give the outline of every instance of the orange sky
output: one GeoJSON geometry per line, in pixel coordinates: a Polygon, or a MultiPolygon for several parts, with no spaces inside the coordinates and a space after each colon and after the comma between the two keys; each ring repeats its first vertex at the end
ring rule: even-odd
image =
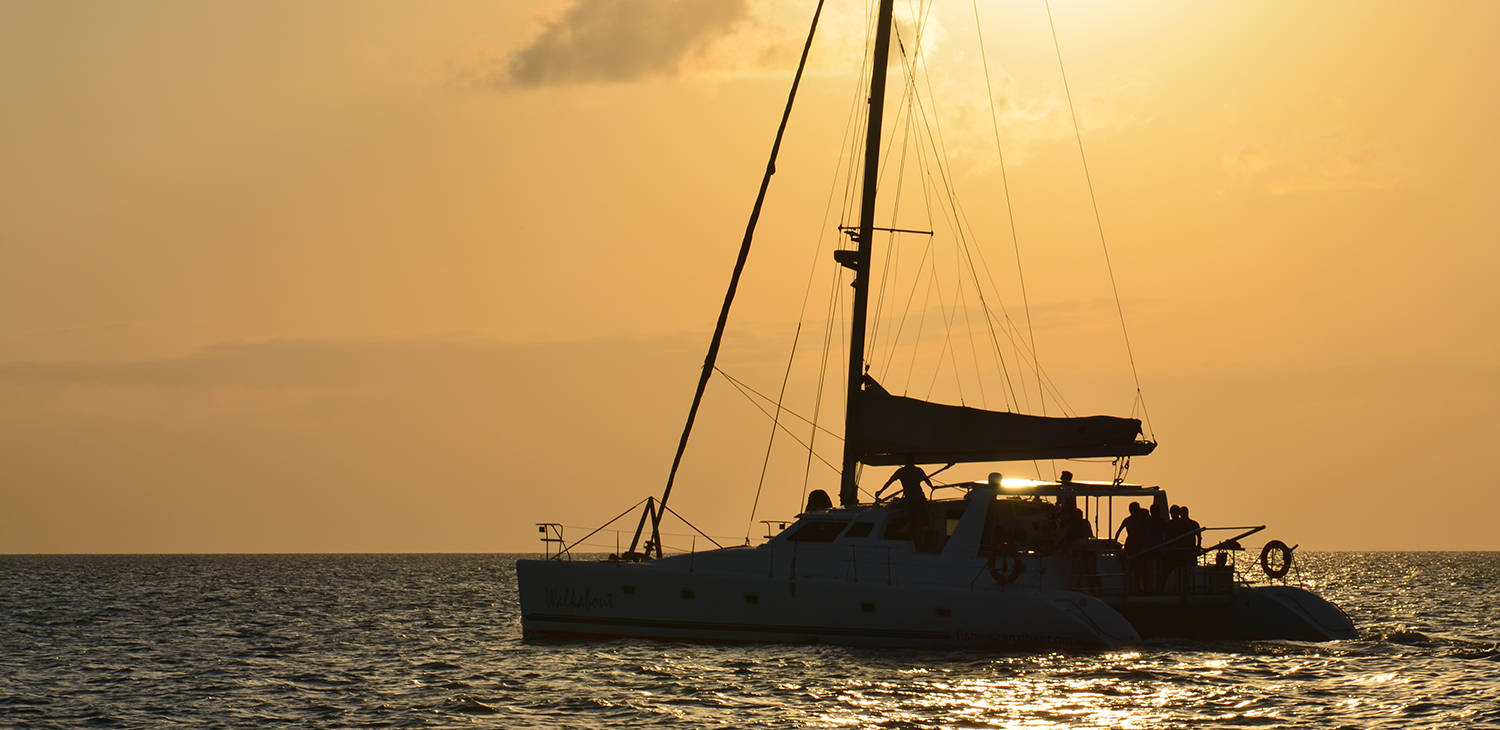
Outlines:
{"type": "MultiPolygon", "coordinates": [[[[809,0],[514,0],[510,2],[252,4],[4,2],[0,13],[0,552],[202,552],[535,551],[534,521],[594,526],[661,488],[813,5],[809,0]]],[[[1496,491],[1487,482],[1490,414],[1500,412],[1500,206],[1500,56],[1491,37],[1500,20],[1496,4],[1056,2],[1052,8],[1158,452],[1135,462],[1131,479],[1164,486],[1204,524],[1271,524],[1267,535],[1312,549],[1500,549],[1496,491]]],[[[979,2],[1042,365],[1079,413],[1128,413],[1133,387],[1041,2],[979,2]]],[[[720,364],[760,390],[777,388],[812,261],[827,272],[834,220],[820,228],[854,91],[863,35],[863,3],[830,0],[720,364]]],[[[922,47],[960,199],[993,262],[1014,261],[970,3],[940,1],[922,47]]],[[[768,434],[766,421],[724,381],[715,380],[673,506],[713,535],[744,535],[768,434]]],[[[776,452],[757,519],[791,516],[801,495],[804,453],[776,452]]]]}

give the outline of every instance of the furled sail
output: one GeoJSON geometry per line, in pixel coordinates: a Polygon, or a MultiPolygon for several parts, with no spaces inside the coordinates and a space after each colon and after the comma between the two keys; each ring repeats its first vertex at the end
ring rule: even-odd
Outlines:
{"type": "Polygon", "coordinates": [[[853,442],[860,462],[874,466],[904,464],[909,457],[916,463],[955,463],[1144,455],[1155,449],[1155,442],[1139,440],[1142,422],[1138,419],[1103,416],[1061,418],[992,411],[934,403],[890,394],[867,374],[860,391],[859,426],[853,442]]]}

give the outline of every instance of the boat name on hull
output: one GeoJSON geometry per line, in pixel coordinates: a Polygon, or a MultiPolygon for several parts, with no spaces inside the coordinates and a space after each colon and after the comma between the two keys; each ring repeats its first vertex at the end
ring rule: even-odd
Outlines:
{"type": "Polygon", "coordinates": [[[581,594],[573,588],[562,589],[548,588],[546,592],[546,603],[549,610],[562,609],[588,610],[607,609],[613,609],[613,598],[612,593],[606,593],[598,597],[592,596],[591,589],[584,589],[581,594]]]}

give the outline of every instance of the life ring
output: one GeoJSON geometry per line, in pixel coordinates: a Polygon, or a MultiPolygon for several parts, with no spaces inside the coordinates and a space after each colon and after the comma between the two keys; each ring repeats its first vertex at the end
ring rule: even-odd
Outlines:
{"type": "Polygon", "coordinates": [[[999,584],[1004,585],[1012,583],[1018,578],[1024,568],[1018,551],[1009,542],[1003,542],[993,546],[988,559],[988,570],[993,579],[999,584]],[[1010,561],[1009,573],[1003,572],[997,567],[997,559],[1003,556],[1010,561]]]}
{"type": "Polygon", "coordinates": [[[1260,564],[1266,575],[1273,579],[1281,579],[1288,573],[1293,561],[1293,548],[1278,540],[1272,540],[1263,547],[1260,556],[1260,564]],[[1281,559],[1279,567],[1273,569],[1270,559],[1273,551],[1279,551],[1281,559]]]}

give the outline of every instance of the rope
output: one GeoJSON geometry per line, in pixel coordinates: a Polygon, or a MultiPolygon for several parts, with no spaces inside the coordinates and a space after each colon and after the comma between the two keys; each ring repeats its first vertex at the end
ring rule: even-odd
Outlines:
{"type": "MultiPolygon", "coordinates": [[[[790,431],[785,425],[778,423],[775,425],[784,431],[817,458],[836,472],[840,469],[812,451],[810,445],[804,443],[793,434],[790,431]]],[[[746,393],[746,388],[738,383],[731,380],[731,384],[738,390],[759,410],[768,417],[772,417],[770,412],[768,411],[746,393]]]]}
{"type": "MultiPolygon", "coordinates": [[[[716,366],[715,371],[733,384],[766,401],[773,403],[777,402],[740,380],[730,375],[716,366]]],[[[814,422],[800,415],[788,408],[782,407],[783,412],[794,417],[803,422],[814,425],[817,430],[827,434],[835,439],[842,440],[842,437],[826,428],[816,426],[814,422]]]]}
{"type": "Polygon", "coordinates": [[[982,27],[976,0],[972,0],[976,23],[976,28],[984,71],[988,99],[1000,168],[1009,226],[1011,233],[1028,332],[1031,354],[1035,373],[1038,380],[1039,398],[1042,415],[1046,416],[1046,399],[1032,320],[1029,309],[1029,299],[1026,288],[1011,197],[1009,193],[1008,178],[998,126],[998,116],[995,106],[992,85],[982,33],[982,27]]]}
{"type": "Polygon", "coordinates": [[[773,423],[765,453],[762,469],[759,478],[745,537],[746,544],[749,544],[750,532],[753,528],[754,520],[768,467],[777,429],[780,424],[779,418],[783,408],[782,404],[793,363],[796,351],[797,343],[800,337],[801,324],[800,320],[795,332],[791,349],[780,392],[776,401],[776,414],[772,417],[773,423]]]}
{"type": "Polygon", "coordinates": [[[1076,118],[1076,110],[1073,105],[1050,8],[1050,0],[1044,0],[1056,53],[1068,103],[1088,187],[1099,236],[1114,297],[1136,389],[1136,397],[1146,421],[1147,428],[1154,440],[1154,430],[1151,426],[1140,384],[1137,368],[1134,359],[1120,297],[1108,250],[1099,210],[1081,138],[1081,131],[1076,118]]]}
{"type": "MultiPolygon", "coordinates": [[[[823,401],[827,370],[829,363],[833,329],[837,324],[842,332],[841,322],[836,319],[837,305],[841,298],[842,278],[837,271],[832,278],[832,289],[829,296],[829,305],[825,322],[825,332],[817,386],[815,395],[812,428],[808,442],[808,455],[804,469],[804,478],[801,495],[798,502],[794,507],[800,511],[801,506],[806,504],[807,493],[810,481],[812,459],[815,455],[814,447],[819,428],[817,424],[820,414],[823,401]]],[[[836,265],[839,271],[843,270],[841,265],[836,265]]]]}

